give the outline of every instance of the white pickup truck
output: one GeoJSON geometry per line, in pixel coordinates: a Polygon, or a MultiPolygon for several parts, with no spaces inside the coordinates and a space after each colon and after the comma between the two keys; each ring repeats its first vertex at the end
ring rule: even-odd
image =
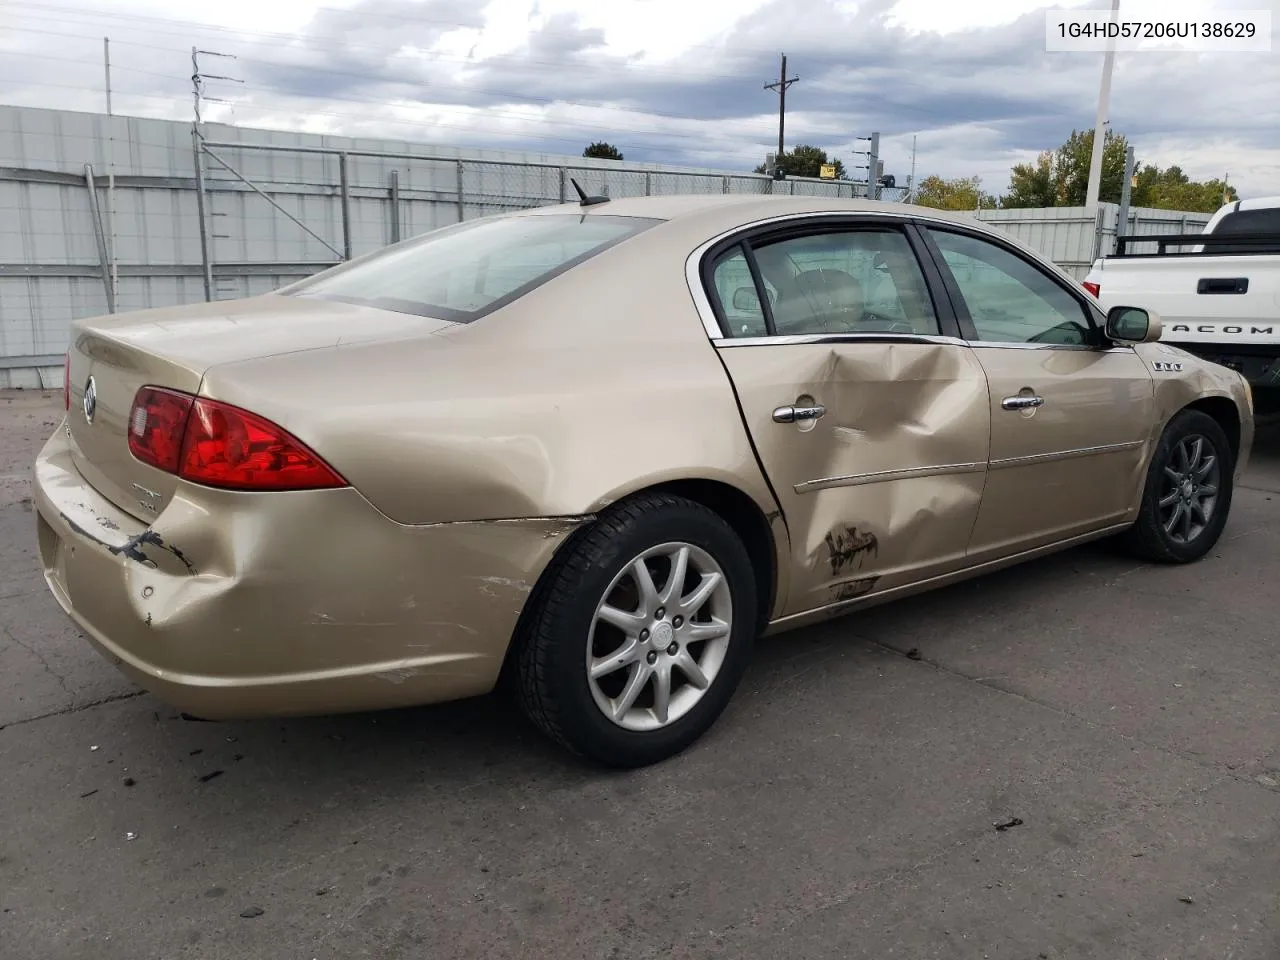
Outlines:
{"type": "Polygon", "coordinates": [[[1096,260],[1082,285],[1106,308],[1120,304],[1139,306],[1158,312],[1164,325],[1161,340],[1241,373],[1257,389],[1280,388],[1280,196],[1233,202],[1216,212],[1201,234],[1122,237],[1117,240],[1117,254],[1096,260]],[[1134,247],[1148,252],[1129,252],[1134,247]]]}

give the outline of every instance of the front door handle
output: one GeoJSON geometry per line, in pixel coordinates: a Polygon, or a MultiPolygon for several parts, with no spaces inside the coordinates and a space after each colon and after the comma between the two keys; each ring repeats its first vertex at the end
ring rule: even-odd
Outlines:
{"type": "Polygon", "coordinates": [[[1003,398],[1002,405],[1003,409],[1012,411],[1038,407],[1044,404],[1044,399],[1039,396],[1029,396],[1019,395],[1003,398]]]}
{"type": "Polygon", "coordinates": [[[807,406],[799,406],[791,405],[778,407],[773,411],[772,418],[776,423],[794,423],[815,420],[825,415],[825,406],[820,403],[807,406]]]}

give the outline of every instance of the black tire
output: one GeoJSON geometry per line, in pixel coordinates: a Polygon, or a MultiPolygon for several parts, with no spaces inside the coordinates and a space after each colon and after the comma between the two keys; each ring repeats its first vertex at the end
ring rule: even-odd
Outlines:
{"type": "Polygon", "coordinates": [[[1123,535],[1122,542],[1128,552],[1142,559],[1164,563],[1189,563],[1202,559],[1217,543],[1228,518],[1232,499],[1235,457],[1225,432],[1216,420],[1201,411],[1184,409],[1170,421],[1158,443],[1149,467],[1138,517],[1132,528],[1123,535]],[[1197,436],[1211,445],[1217,458],[1216,484],[1218,492],[1207,522],[1187,540],[1180,540],[1169,532],[1161,515],[1161,498],[1171,496],[1173,480],[1166,473],[1166,468],[1180,471],[1179,445],[1197,436]]]}
{"type": "Polygon", "coordinates": [[[545,734],[571,752],[603,765],[625,769],[649,765],[676,755],[702,736],[721,714],[735,690],[748,663],[757,630],[755,577],[743,542],[727,522],[708,508],[679,496],[647,493],[613,506],[565,546],[537,586],[519,631],[512,679],[524,712],[545,734]],[[597,606],[616,577],[641,553],[668,542],[684,542],[705,551],[723,571],[732,610],[727,650],[709,685],[687,713],[652,731],[627,730],[607,718],[594,699],[586,668],[587,644],[597,606]]]}

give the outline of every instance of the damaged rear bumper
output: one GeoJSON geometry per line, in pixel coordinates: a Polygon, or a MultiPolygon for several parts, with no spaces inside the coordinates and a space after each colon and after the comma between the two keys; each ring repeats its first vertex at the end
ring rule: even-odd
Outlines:
{"type": "Polygon", "coordinates": [[[154,522],[145,525],[98,494],[76,471],[61,427],[37,458],[34,487],[40,552],[47,582],[57,601],[98,650],[136,682],[178,708],[209,719],[329,713],[423,704],[479,695],[492,690],[524,603],[558,545],[583,519],[541,519],[407,526],[388,520],[353,489],[248,495],[183,484],[154,522]]]}

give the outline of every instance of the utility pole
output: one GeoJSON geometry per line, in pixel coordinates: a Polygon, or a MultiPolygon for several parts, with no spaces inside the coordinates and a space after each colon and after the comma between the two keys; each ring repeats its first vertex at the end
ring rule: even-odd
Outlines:
{"type": "Polygon", "coordinates": [[[870,145],[868,151],[853,151],[853,155],[857,157],[864,156],[868,157],[868,163],[865,167],[861,165],[853,165],[852,169],[858,170],[867,169],[866,187],[864,195],[868,200],[878,196],[879,162],[879,133],[875,132],[868,137],[857,137],[853,139],[860,141],[868,141],[870,145]]]}
{"type": "Polygon", "coordinates": [[[916,155],[917,137],[913,134],[911,169],[908,180],[908,186],[906,202],[914,202],[914,181],[916,169],[916,155]]]}
{"type": "MultiPolygon", "coordinates": [[[[799,77],[787,78],[787,59],[784,52],[781,56],[781,67],[778,81],[764,85],[764,89],[776,91],[779,97],[778,143],[775,164],[781,164],[784,151],[785,112],[786,92],[790,85],[798,81],[799,77]]],[[[778,165],[774,177],[780,179],[778,175],[782,170],[778,165]]]]}
{"type": "MultiPolygon", "coordinates": [[[[1101,173],[1105,142],[1105,128],[1107,123],[1111,82],[1115,57],[1115,40],[1109,38],[1105,55],[1101,81],[1086,199],[1086,206],[1091,212],[1096,210],[1099,199],[1101,173]]],[[[1111,0],[1111,23],[1116,20],[1120,0],[1111,0]]]]}
{"type": "Polygon", "coordinates": [[[239,79],[225,76],[203,74],[198,58],[202,55],[236,59],[231,55],[201,50],[193,46],[191,50],[194,117],[192,131],[194,171],[196,183],[198,222],[202,261],[203,285],[206,303],[212,300],[213,284],[205,197],[204,154],[201,107],[203,101],[230,102],[219,98],[209,97],[204,94],[204,80],[211,79],[242,83],[239,79]]]}
{"type": "Polygon", "coordinates": [[[118,297],[118,271],[117,267],[115,217],[116,213],[114,163],[115,158],[109,38],[103,37],[106,112],[108,133],[107,154],[107,167],[108,171],[107,216],[108,222],[106,231],[110,272],[108,284],[111,294],[108,305],[110,313],[116,312],[118,297]]]}
{"type": "Polygon", "coordinates": [[[867,193],[868,199],[880,200],[880,181],[882,166],[879,155],[879,132],[873,132],[870,139],[869,156],[869,173],[867,193]]]}

